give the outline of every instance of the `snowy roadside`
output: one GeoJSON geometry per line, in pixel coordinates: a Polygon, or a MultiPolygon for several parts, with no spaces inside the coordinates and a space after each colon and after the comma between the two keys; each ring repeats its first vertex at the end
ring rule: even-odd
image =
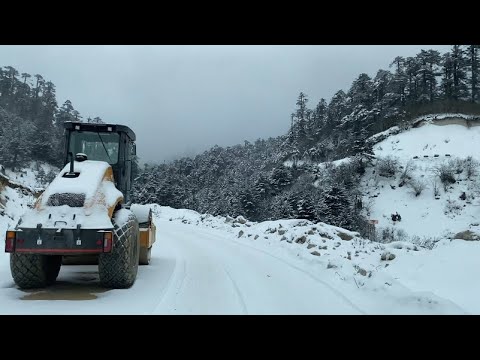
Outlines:
{"type": "Polygon", "coordinates": [[[480,248],[480,243],[460,240],[451,241],[446,239],[439,242],[433,251],[408,242],[396,242],[388,244],[381,244],[358,237],[356,233],[322,223],[315,224],[304,220],[281,220],[258,223],[246,222],[241,218],[235,219],[209,215],[202,215],[190,210],[176,209],[152,205],[157,220],[179,222],[191,228],[184,231],[195,231],[195,228],[214,229],[225,238],[270,254],[300,269],[344,294],[367,313],[374,314],[453,314],[480,313],[480,305],[475,300],[480,293],[480,286],[464,278],[473,279],[480,271],[473,266],[473,254],[480,248]],[[438,263],[437,255],[442,257],[444,263],[448,263],[448,270],[438,263]],[[456,288],[454,294],[447,290],[452,287],[456,288]],[[441,288],[430,284],[444,284],[441,288]],[[472,275],[465,277],[465,271],[472,275]],[[450,276],[444,277],[447,270],[450,276]],[[447,255],[453,249],[451,257],[447,255]],[[472,260],[465,262],[466,257],[472,260]],[[423,273],[424,268],[429,270],[423,273]]]}

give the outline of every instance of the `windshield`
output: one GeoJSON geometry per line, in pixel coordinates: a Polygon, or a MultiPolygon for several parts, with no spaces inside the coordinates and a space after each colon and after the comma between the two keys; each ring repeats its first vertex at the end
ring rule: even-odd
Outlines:
{"type": "Polygon", "coordinates": [[[75,132],[71,132],[69,146],[69,151],[75,155],[78,153],[85,153],[89,160],[105,161],[112,165],[118,163],[119,145],[119,133],[75,132]]]}

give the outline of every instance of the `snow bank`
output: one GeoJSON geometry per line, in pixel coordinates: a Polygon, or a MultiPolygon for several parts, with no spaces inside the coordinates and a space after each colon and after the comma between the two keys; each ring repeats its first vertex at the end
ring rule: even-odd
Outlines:
{"type": "Polygon", "coordinates": [[[439,243],[437,247],[431,251],[411,252],[404,254],[395,261],[385,270],[385,274],[396,279],[405,286],[415,291],[430,291],[438,297],[447,298],[459,305],[468,312],[474,314],[480,314],[480,288],[479,284],[480,270],[478,258],[480,251],[480,242],[453,240],[439,243]]]}
{"type": "Polygon", "coordinates": [[[400,128],[398,126],[394,126],[382,132],[376,134],[367,139],[367,142],[371,143],[371,142],[375,143],[381,141],[390,136],[398,134],[400,132],[400,128]]]}
{"type": "Polygon", "coordinates": [[[346,158],[341,159],[330,162],[323,162],[318,164],[317,166],[320,168],[323,168],[328,165],[326,164],[331,164],[335,166],[339,166],[343,164],[347,164],[351,162],[351,158],[350,157],[346,157],[346,158]]]}
{"type": "MultiPolygon", "coordinates": [[[[413,274],[425,258],[432,258],[432,251],[411,243],[400,241],[388,244],[382,244],[360,238],[357,233],[322,223],[315,224],[305,220],[280,220],[255,223],[248,221],[244,224],[233,218],[200,214],[190,210],[169,208],[153,205],[152,207],[160,230],[163,222],[177,222],[186,225],[185,232],[194,231],[199,228],[211,229],[223,237],[228,237],[232,241],[264,251],[275,257],[283,259],[315,277],[343,294],[348,294],[348,298],[366,313],[377,314],[451,314],[480,313],[480,305],[464,307],[460,295],[453,298],[447,293],[437,293],[434,288],[428,286],[428,281],[421,282],[424,286],[411,287],[408,281],[403,282],[402,272],[404,268],[417,263],[416,267],[410,269],[413,274]],[[393,267],[398,263],[402,265],[393,267]]],[[[471,291],[464,282],[456,289],[461,294],[471,291]]],[[[441,281],[443,274],[431,272],[428,277],[441,281]]],[[[461,264],[463,256],[459,253],[452,263],[461,264]]],[[[449,249],[450,242],[446,240],[441,244],[449,249]]],[[[462,251],[471,251],[468,245],[462,251]]],[[[480,285],[474,290],[480,291],[480,285]]]]}

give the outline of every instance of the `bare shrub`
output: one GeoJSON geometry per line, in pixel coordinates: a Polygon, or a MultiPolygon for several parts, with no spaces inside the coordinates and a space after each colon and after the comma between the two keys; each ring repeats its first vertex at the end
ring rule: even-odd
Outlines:
{"type": "Polygon", "coordinates": [[[373,199],[370,199],[362,203],[362,208],[366,216],[370,217],[373,207],[374,203],[373,199]]]}
{"type": "Polygon", "coordinates": [[[416,197],[418,197],[426,187],[426,183],[422,180],[418,179],[411,179],[408,183],[408,184],[412,189],[416,197]]]}
{"type": "Polygon", "coordinates": [[[383,243],[389,243],[393,241],[394,237],[395,233],[394,235],[395,229],[392,227],[387,227],[385,228],[379,229],[379,236],[377,236],[378,242],[383,243]]]}
{"type": "Polygon", "coordinates": [[[460,215],[461,212],[463,208],[463,205],[457,201],[455,200],[447,199],[447,202],[444,210],[445,214],[451,214],[460,215]]]}
{"type": "Polygon", "coordinates": [[[462,173],[464,169],[464,161],[463,161],[460,159],[457,158],[450,160],[449,163],[450,166],[457,175],[462,173]]]}
{"type": "Polygon", "coordinates": [[[479,165],[478,161],[472,158],[472,156],[468,156],[464,161],[464,166],[466,173],[467,178],[470,179],[478,174],[478,171],[479,165]]]}
{"type": "Polygon", "coordinates": [[[439,178],[442,183],[444,187],[444,190],[447,191],[447,186],[456,182],[454,174],[455,170],[454,169],[454,165],[451,161],[447,163],[443,163],[438,166],[434,169],[434,171],[439,178]]]}
{"type": "Polygon", "coordinates": [[[397,229],[392,226],[388,227],[386,227],[378,229],[377,235],[376,240],[377,238],[377,242],[384,243],[384,244],[393,242],[398,241],[405,241],[409,238],[408,237],[407,233],[402,229],[397,229]]]}
{"type": "Polygon", "coordinates": [[[401,229],[397,229],[397,241],[406,241],[408,239],[408,235],[405,230],[401,229]]]}
{"type": "Polygon", "coordinates": [[[425,237],[421,238],[417,235],[416,235],[412,237],[410,241],[414,244],[426,249],[431,250],[434,248],[441,239],[442,238],[436,237],[429,237],[423,236],[425,237]]]}
{"type": "Polygon", "coordinates": [[[399,187],[401,187],[407,183],[411,178],[411,173],[412,175],[413,170],[415,170],[415,166],[412,160],[409,160],[406,165],[400,176],[401,183],[400,181],[399,187]]]}
{"type": "Polygon", "coordinates": [[[387,177],[392,177],[397,173],[398,169],[398,161],[397,159],[390,156],[388,156],[384,158],[380,158],[377,160],[376,167],[380,176],[387,177]]]}
{"type": "Polygon", "coordinates": [[[440,188],[438,183],[436,179],[437,178],[433,178],[431,182],[432,182],[432,186],[434,195],[435,198],[439,196],[440,196],[440,188]]]}

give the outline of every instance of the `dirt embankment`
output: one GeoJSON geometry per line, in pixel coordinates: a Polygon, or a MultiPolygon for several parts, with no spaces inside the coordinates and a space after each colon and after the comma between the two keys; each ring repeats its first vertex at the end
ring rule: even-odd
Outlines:
{"type": "Polygon", "coordinates": [[[454,124],[455,125],[460,125],[464,126],[468,128],[475,126],[480,126],[480,120],[471,119],[467,119],[458,117],[454,117],[450,118],[440,119],[422,120],[416,123],[414,127],[417,127],[425,125],[426,123],[430,123],[439,126],[450,125],[454,124]]]}

